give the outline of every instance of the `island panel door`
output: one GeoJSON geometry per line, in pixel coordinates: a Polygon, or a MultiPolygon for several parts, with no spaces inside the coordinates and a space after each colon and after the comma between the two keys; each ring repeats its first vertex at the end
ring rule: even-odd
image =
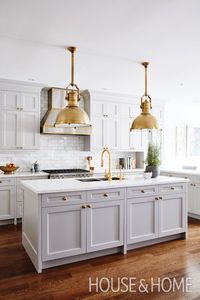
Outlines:
{"type": "Polygon", "coordinates": [[[148,240],[153,239],[158,237],[158,197],[146,197],[142,198],[129,199],[127,203],[127,244],[131,244],[134,243],[148,240]]]}
{"type": "Polygon", "coordinates": [[[185,201],[185,194],[171,194],[173,195],[168,195],[160,197],[159,204],[159,214],[160,218],[159,223],[159,236],[161,237],[174,234],[180,233],[185,231],[186,227],[186,217],[187,217],[185,201]]]}
{"type": "Polygon", "coordinates": [[[91,252],[106,249],[123,245],[123,207],[124,203],[123,200],[114,200],[116,201],[102,202],[97,202],[90,204],[91,208],[87,208],[87,252],[91,252]]]}
{"type": "Polygon", "coordinates": [[[48,207],[42,209],[42,255],[43,261],[53,259],[55,259],[81,254],[86,252],[86,209],[79,205],[65,205],[67,206],[55,207],[48,207]]]}

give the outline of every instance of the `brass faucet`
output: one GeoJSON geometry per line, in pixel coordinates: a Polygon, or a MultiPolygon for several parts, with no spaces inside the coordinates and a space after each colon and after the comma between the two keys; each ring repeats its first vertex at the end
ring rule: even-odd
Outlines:
{"type": "Polygon", "coordinates": [[[105,152],[106,153],[108,154],[109,164],[109,169],[108,173],[105,173],[105,175],[108,180],[108,181],[112,181],[111,166],[111,154],[108,148],[103,148],[101,155],[101,165],[103,168],[104,162],[103,157],[105,152]]]}

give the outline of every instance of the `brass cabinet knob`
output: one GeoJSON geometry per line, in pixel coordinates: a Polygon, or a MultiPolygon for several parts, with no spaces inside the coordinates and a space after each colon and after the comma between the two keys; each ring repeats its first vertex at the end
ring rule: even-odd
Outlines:
{"type": "Polygon", "coordinates": [[[65,201],[67,200],[67,196],[65,196],[61,199],[65,201]]]}
{"type": "Polygon", "coordinates": [[[196,186],[196,184],[193,184],[193,186],[196,186]]]}
{"type": "Polygon", "coordinates": [[[157,197],[155,197],[155,200],[159,200],[159,198],[157,197]]]}
{"type": "Polygon", "coordinates": [[[106,197],[108,197],[108,194],[105,193],[103,196],[106,197]]]}
{"type": "Polygon", "coordinates": [[[20,108],[21,111],[23,111],[23,108],[20,108]]]}
{"type": "Polygon", "coordinates": [[[86,207],[86,205],[82,205],[82,208],[85,209],[86,207]]]}
{"type": "Polygon", "coordinates": [[[92,208],[92,206],[93,205],[89,204],[88,203],[87,208],[92,208]]]}
{"type": "Polygon", "coordinates": [[[2,182],[3,181],[0,181],[0,185],[2,182]]]}
{"type": "Polygon", "coordinates": [[[193,186],[192,182],[190,185],[193,186]]]}
{"type": "Polygon", "coordinates": [[[158,198],[161,200],[164,198],[160,197],[158,198]]]}
{"type": "Polygon", "coordinates": [[[145,191],[143,190],[141,190],[141,193],[145,193],[145,191]]]}
{"type": "Polygon", "coordinates": [[[172,187],[169,189],[173,190],[176,188],[172,187]]]}

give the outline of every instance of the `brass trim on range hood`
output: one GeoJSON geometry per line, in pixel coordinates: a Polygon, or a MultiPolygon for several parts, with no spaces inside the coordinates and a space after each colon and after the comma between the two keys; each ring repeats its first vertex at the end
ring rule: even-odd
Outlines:
{"type": "Polygon", "coordinates": [[[141,98],[141,102],[140,107],[142,111],[140,115],[134,119],[132,125],[130,129],[131,131],[137,129],[159,129],[158,121],[157,120],[150,112],[151,108],[152,110],[151,97],[148,95],[147,90],[147,68],[149,64],[148,62],[143,62],[142,65],[144,66],[145,70],[145,92],[143,96],[141,98]]]}

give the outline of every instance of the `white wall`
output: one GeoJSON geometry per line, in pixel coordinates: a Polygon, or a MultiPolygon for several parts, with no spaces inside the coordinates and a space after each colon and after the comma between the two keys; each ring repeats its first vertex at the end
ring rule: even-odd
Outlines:
{"type": "Polygon", "coordinates": [[[184,165],[199,165],[200,167],[200,162],[196,158],[192,159],[188,159],[181,157],[176,156],[176,126],[184,126],[187,124],[192,126],[196,125],[200,126],[200,104],[196,102],[191,102],[190,104],[184,103],[178,105],[174,103],[166,104],[164,114],[164,129],[163,133],[164,137],[164,167],[177,167],[175,166],[181,167],[184,165]]]}

